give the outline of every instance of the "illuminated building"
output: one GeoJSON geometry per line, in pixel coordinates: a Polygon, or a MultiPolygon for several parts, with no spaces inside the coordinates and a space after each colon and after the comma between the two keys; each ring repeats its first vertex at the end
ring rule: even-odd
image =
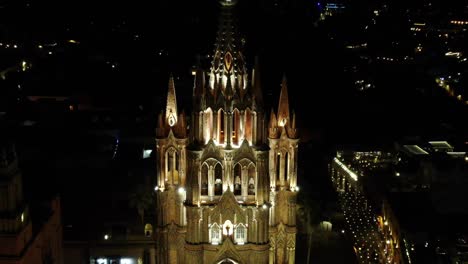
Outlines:
{"type": "Polygon", "coordinates": [[[42,208],[43,213],[48,217],[41,219],[39,217],[31,220],[29,207],[25,202],[23,196],[22,176],[18,166],[18,162],[14,145],[9,143],[5,144],[0,144],[0,264],[24,264],[35,263],[39,264],[58,263],[63,263],[62,256],[62,228],[61,223],[60,200],[57,198],[52,200],[46,207],[42,208]],[[33,228],[32,220],[36,221],[33,228]]]}
{"type": "Polygon", "coordinates": [[[166,110],[159,115],[156,134],[157,168],[157,225],[155,237],[158,263],[295,263],[296,223],[297,165],[298,136],[295,124],[295,116],[290,114],[286,77],[283,79],[278,109],[276,113],[272,110],[267,128],[267,114],[264,110],[258,62],[250,77],[241,48],[242,44],[237,35],[232,13],[236,1],[224,0],[221,4],[221,18],[210,71],[199,68],[194,72],[193,107],[189,133],[184,113],[178,111],[174,81],[170,78],[166,110]]]}

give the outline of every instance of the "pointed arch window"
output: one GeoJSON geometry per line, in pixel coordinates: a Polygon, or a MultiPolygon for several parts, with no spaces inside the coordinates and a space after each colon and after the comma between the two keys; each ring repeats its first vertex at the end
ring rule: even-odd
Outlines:
{"type": "Polygon", "coordinates": [[[220,144],[224,144],[225,136],[225,121],[224,112],[221,108],[218,112],[218,143],[220,144]]]}
{"type": "Polygon", "coordinates": [[[252,112],[248,108],[245,112],[245,122],[244,127],[245,135],[244,137],[249,141],[247,142],[252,143],[252,112]]]}
{"type": "Polygon", "coordinates": [[[217,223],[213,223],[215,224],[212,224],[209,231],[210,235],[210,240],[211,244],[217,245],[220,244],[222,236],[222,231],[220,227],[217,223]]]}
{"type": "Polygon", "coordinates": [[[242,180],[241,182],[242,176],[242,171],[241,166],[240,164],[236,164],[234,168],[234,195],[241,195],[242,193],[242,180]]]}
{"type": "Polygon", "coordinates": [[[217,163],[215,167],[215,179],[214,194],[217,195],[222,195],[223,191],[223,186],[222,171],[222,167],[220,163],[217,163]]]}
{"type": "Polygon", "coordinates": [[[276,160],[276,173],[277,181],[279,184],[280,180],[280,165],[281,153],[278,152],[276,160]]]}
{"type": "Polygon", "coordinates": [[[256,191],[256,169],[254,165],[252,163],[249,167],[248,172],[248,195],[255,195],[256,191]]]}
{"type": "Polygon", "coordinates": [[[239,145],[240,141],[240,114],[238,109],[235,109],[233,113],[233,115],[232,122],[233,120],[232,129],[233,127],[232,136],[232,143],[235,145],[239,145]]]}
{"type": "Polygon", "coordinates": [[[205,164],[203,164],[201,174],[201,184],[200,188],[201,192],[201,195],[208,195],[208,166],[205,162],[205,164]]]}
{"type": "Polygon", "coordinates": [[[289,163],[289,154],[287,151],[285,154],[284,172],[284,176],[287,182],[289,180],[289,176],[288,172],[289,168],[288,169],[289,163]]]}
{"type": "Polygon", "coordinates": [[[213,112],[210,107],[205,111],[204,116],[204,124],[203,131],[205,142],[206,145],[213,136],[213,112]]]}
{"type": "Polygon", "coordinates": [[[179,166],[179,162],[177,152],[178,151],[174,148],[172,147],[167,150],[166,155],[166,180],[171,184],[178,184],[179,182],[179,171],[178,173],[179,166]]]}
{"type": "Polygon", "coordinates": [[[145,236],[147,237],[151,237],[151,236],[153,232],[153,226],[151,224],[147,223],[145,226],[144,230],[145,232],[145,236]]]}
{"type": "Polygon", "coordinates": [[[241,223],[239,224],[238,224],[236,228],[235,227],[234,236],[235,242],[238,244],[243,244],[247,242],[247,228],[241,223]]]}

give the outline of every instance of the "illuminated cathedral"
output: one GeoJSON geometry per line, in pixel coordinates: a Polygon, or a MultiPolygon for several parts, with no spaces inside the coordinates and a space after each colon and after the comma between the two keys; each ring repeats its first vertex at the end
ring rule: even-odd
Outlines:
{"type": "Polygon", "coordinates": [[[155,235],[158,263],[295,263],[296,233],[296,210],[298,147],[299,139],[295,123],[295,116],[290,114],[286,77],[282,80],[278,109],[268,114],[264,109],[258,62],[250,75],[241,49],[242,43],[237,33],[233,12],[236,5],[234,0],[222,0],[220,21],[210,70],[196,69],[193,91],[193,107],[189,125],[185,114],[177,109],[176,88],[172,76],[169,81],[166,109],[159,115],[156,133],[157,180],[157,223],[155,235]]]}

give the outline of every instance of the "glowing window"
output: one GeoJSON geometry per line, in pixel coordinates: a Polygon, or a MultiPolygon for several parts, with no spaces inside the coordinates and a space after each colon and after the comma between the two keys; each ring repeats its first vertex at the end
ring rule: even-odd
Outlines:
{"type": "Polygon", "coordinates": [[[223,191],[222,173],[222,169],[221,164],[218,163],[215,167],[215,183],[214,194],[217,195],[222,195],[223,191]]]}
{"type": "Polygon", "coordinates": [[[256,174],[256,170],[255,166],[251,164],[249,167],[248,172],[248,195],[255,195],[256,191],[255,182],[256,174]]]}
{"type": "Polygon", "coordinates": [[[145,226],[145,235],[146,237],[150,237],[151,236],[153,232],[153,228],[151,224],[147,223],[145,226]]]}
{"type": "Polygon", "coordinates": [[[134,259],[128,258],[121,258],[120,260],[120,264],[135,264],[135,263],[134,259]]]}
{"type": "Polygon", "coordinates": [[[233,234],[233,225],[231,221],[230,220],[226,220],[223,226],[223,234],[229,236],[233,234]]]}
{"type": "Polygon", "coordinates": [[[97,264],[108,264],[108,262],[106,258],[101,258],[97,259],[97,264]]]}
{"type": "Polygon", "coordinates": [[[234,168],[234,194],[237,195],[241,195],[241,191],[242,187],[241,182],[241,167],[238,163],[234,168]]]}
{"type": "Polygon", "coordinates": [[[201,178],[201,195],[208,195],[208,165],[204,164],[202,167],[201,178]]]}
{"type": "Polygon", "coordinates": [[[244,244],[247,240],[247,231],[245,226],[242,223],[238,225],[235,230],[235,242],[239,244],[244,244]]]}
{"type": "Polygon", "coordinates": [[[221,230],[220,226],[216,223],[214,223],[210,228],[210,236],[211,244],[218,245],[221,241],[221,230]]]}

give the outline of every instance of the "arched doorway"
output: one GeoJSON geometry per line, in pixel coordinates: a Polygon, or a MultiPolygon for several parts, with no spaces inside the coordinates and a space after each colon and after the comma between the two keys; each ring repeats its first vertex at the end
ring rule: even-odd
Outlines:
{"type": "Polygon", "coordinates": [[[237,262],[229,258],[225,258],[227,259],[224,259],[218,262],[217,264],[239,264],[239,262],[237,262]]]}

